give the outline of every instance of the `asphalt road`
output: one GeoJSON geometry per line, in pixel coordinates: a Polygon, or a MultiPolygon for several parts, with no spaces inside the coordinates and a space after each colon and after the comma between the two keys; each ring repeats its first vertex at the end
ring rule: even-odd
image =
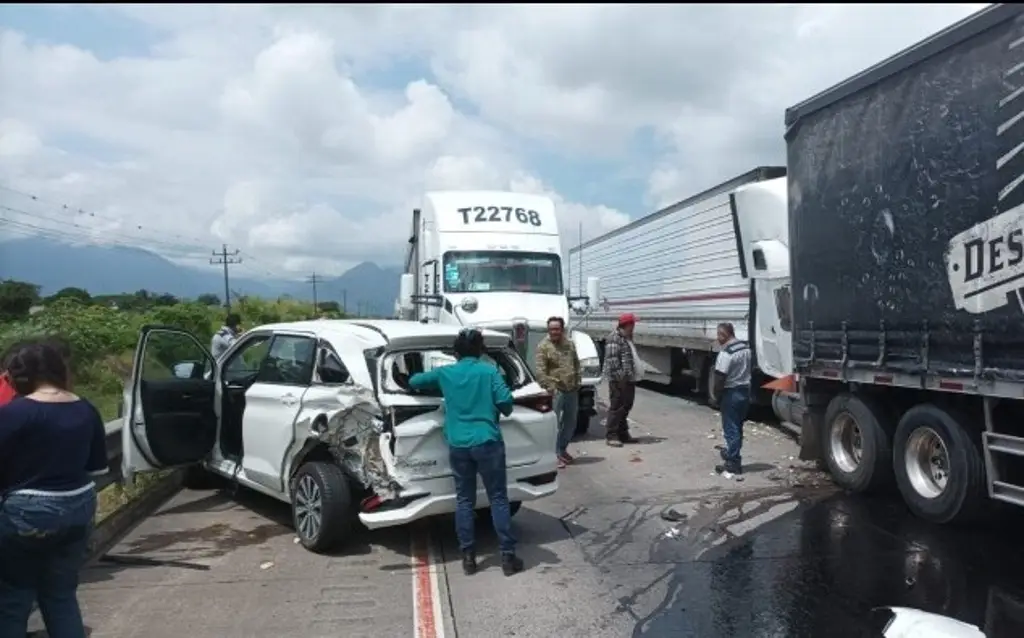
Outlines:
{"type": "MultiPolygon", "coordinates": [[[[504,578],[495,559],[496,548],[486,520],[478,525],[482,571],[471,577],[463,576],[448,518],[413,528],[367,533],[339,556],[315,556],[295,545],[285,507],[252,493],[183,492],[135,530],[101,562],[85,570],[80,596],[93,637],[139,637],[386,636],[489,638],[494,636],[733,637],[871,636],[871,608],[883,605],[906,605],[946,614],[987,628],[988,636],[1024,636],[1024,560],[1015,543],[1024,527],[1009,516],[998,529],[954,531],[918,524],[895,500],[852,498],[838,494],[824,476],[796,460],[796,443],[775,429],[754,423],[747,425],[742,482],[715,476],[718,415],[692,402],[643,389],[638,392],[632,428],[642,443],[615,450],[596,437],[573,444],[579,461],[563,473],[556,496],[524,507],[515,520],[527,572],[504,578]],[[683,522],[667,522],[662,515],[670,510],[683,522]]],[[[601,434],[600,416],[591,429],[601,434]]]]}

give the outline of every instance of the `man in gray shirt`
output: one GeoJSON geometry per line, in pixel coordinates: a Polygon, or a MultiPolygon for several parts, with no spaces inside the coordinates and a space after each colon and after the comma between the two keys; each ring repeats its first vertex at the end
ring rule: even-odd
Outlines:
{"type": "Polygon", "coordinates": [[[715,362],[714,373],[714,400],[718,401],[722,419],[723,432],[726,444],[720,453],[724,463],[715,467],[715,471],[721,474],[742,474],[742,465],[741,452],[743,437],[743,425],[749,409],[751,386],[751,352],[748,342],[737,340],[732,323],[720,323],[717,328],[717,339],[721,347],[715,362]]]}
{"type": "Polygon", "coordinates": [[[238,314],[232,313],[227,315],[224,326],[219,329],[217,333],[212,337],[210,351],[214,358],[219,360],[222,355],[227,351],[237,338],[240,331],[241,320],[238,314]]]}

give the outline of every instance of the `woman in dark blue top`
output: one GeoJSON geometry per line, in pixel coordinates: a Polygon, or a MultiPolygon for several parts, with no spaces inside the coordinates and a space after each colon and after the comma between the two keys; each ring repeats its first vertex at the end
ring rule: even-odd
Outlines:
{"type": "Polygon", "coordinates": [[[25,636],[33,602],[37,600],[48,634],[53,638],[85,638],[85,629],[77,599],[78,574],[85,561],[96,508],[94,476],[108,472],[104,424],[94,405],[70,392],[67,360],[53,343],[37,343],[21,347],[3,364],[19,396],[0,409],[0,592],[0,638],[25,636]]]}

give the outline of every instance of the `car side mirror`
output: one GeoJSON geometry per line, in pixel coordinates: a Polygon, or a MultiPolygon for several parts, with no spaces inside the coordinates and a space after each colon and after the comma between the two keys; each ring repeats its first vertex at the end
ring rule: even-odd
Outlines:
{"type": "Polygon", "coordinates": [[[191,379],[198,378],[202,371],[202,367],[201,363],[193,361],[185,361],[174,364],[172,370],[173,376],[179,379],[191,379]]]}

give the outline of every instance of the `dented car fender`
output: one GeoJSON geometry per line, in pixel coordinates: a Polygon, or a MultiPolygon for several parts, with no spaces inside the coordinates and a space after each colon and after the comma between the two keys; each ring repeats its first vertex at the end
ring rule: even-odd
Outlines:
{"type": "Polygon", "coordinates": [[[390,456],[390,451],[385,449],[386,440],[384,415],[373,390],[350,381],[344,384],[311,386],[303,398],[303,405],[295,424],[295,434],[285,467],[288,483],[307,458],[316,457],[316,450],[324,450],[360,487],[370,490],[385,500],[396,497],[401,488],[401,475],[390,468],[384,456],[390,456]]]}

